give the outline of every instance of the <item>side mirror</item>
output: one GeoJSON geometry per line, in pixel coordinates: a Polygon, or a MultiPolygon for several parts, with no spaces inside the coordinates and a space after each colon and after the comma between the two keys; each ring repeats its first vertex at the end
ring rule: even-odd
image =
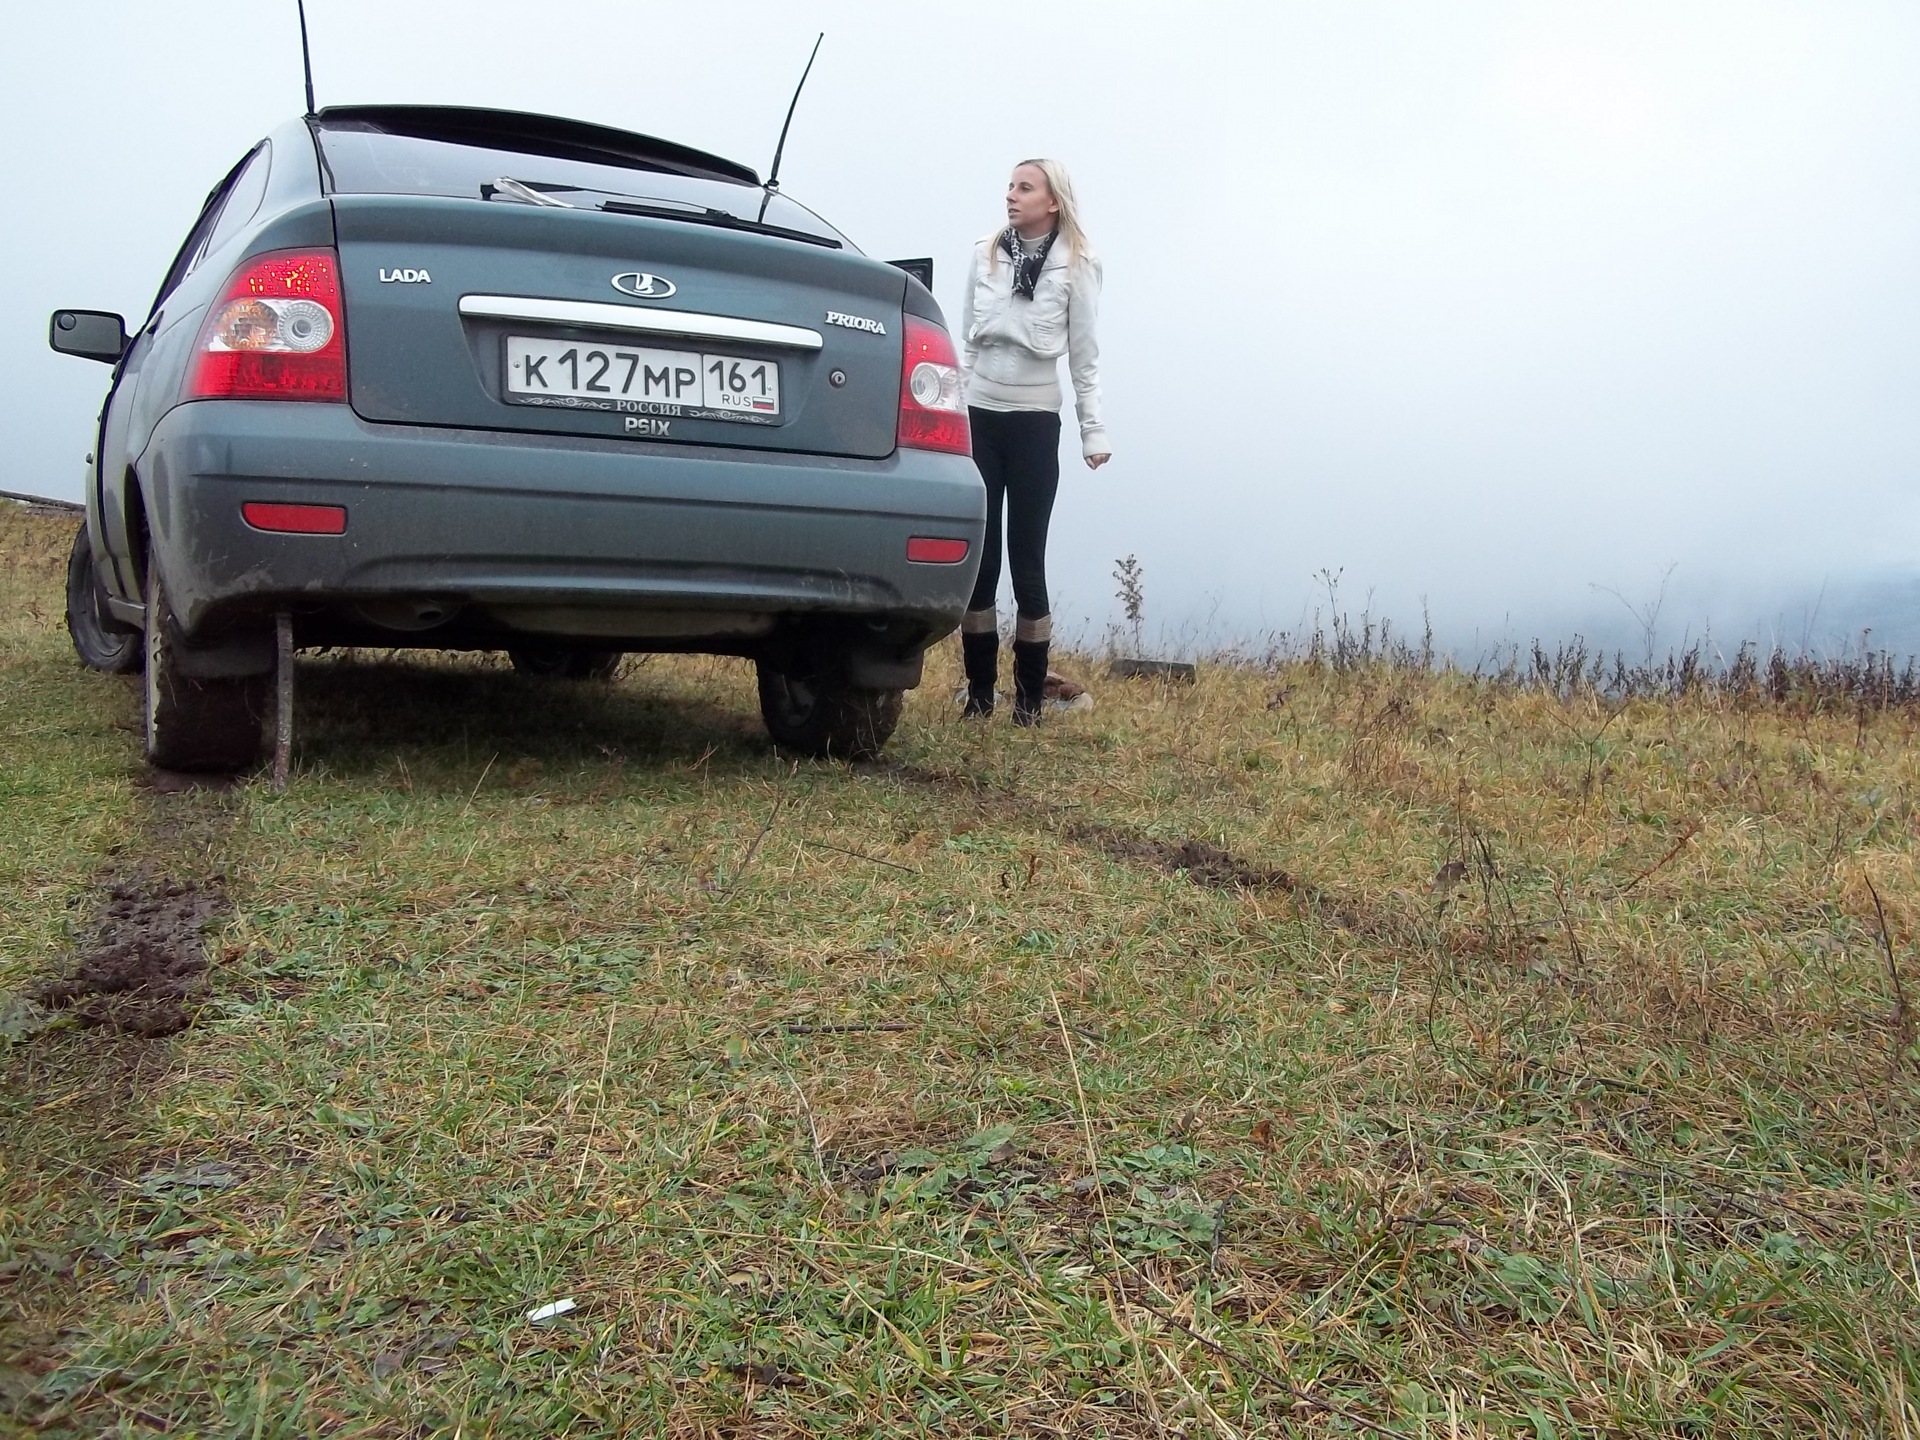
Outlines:
{"type": "Polygon", "coordinates": [[[116,365],[127,348],[128,339],[123,318],[119,314],[84,310],[61,310],[53,313],[49,330],[49,344],[54,351],[116,365]]]}
{"type": "Polygon", "coordinates": [[[933,260],[929,257],[922,258],[895,260],[887,262],[911,275],[930,291],[933,285],[933,260]]]}

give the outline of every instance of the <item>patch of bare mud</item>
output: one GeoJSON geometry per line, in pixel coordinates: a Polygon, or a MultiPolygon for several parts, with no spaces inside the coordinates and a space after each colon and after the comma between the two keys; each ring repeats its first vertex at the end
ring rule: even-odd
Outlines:
{"type": "Polygon", "coordinates": [[[149,767],[134,779],[135,786],[157,794],[179,794],[199,791],[224,792],[237,788],[241,777],[215,774],[194,774],[149,767]]]}
{"type": "Polygon", "coordinates": [[[226,908],[226,898],[216,882],[186,883],[149,879],[113,885],[94,923],[92,936],[81,945],[70,975],[38,985],[32,997],[49,1011],[68,1011],[83,1024],[105,1026],[136,1037],[155,1038],[177,1033],[190,1025],[193,1011],[206,992],[208,963],[201,931],[226,908]]]}
{"type": "Polygon", "coordinates": [[[1305,889],[1301,881],[1285,870],[1256,865],[1205,841],[1187,837],[1172,843],[1098,824],[1074,824],[1062,831],[1067,840],[1089,846],[1123,862],[1145,865],[1172,874],[1183,874],[1192,883],[1210,888],[1279,891],[1298,894],[1305,889]]]}
{"type": "Polygon", "coordinates": [[[139,778],[143,793],[133,806],[128,832],[99,883],[104,895],[87,929],[75,945],[66,974],[40,982],[28,996],[46,1011],[67,1014],[80,1024],[135,1038],[160,1038],[186,1029],[209,988],[209,961],[203,932],[229,908],[218,858],[236,814],[235,802],[222,786],[172,785],[169,772],[149,771],[139,778]]]}

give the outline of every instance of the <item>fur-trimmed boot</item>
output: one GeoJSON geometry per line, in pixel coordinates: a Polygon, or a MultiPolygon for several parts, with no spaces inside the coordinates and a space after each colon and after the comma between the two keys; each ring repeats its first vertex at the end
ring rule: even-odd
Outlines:
{"type": "Polygon", "coordinates": [[[1015,688],[1013,719],[1016,725],[1030,727],[1040,724],[1045,706],[1045,692],[1050,644],[1048,640],[1025,640],[1016,638],[1012,645],[1015,688]]]}
{"type": "Polygon", "coordinates": [[[982,632],[963,632],[961,638],[967,693],[963,716],[969,718],[987,718],[993,714],[997,679],[997,658],[999,638],[995,629],[982,632]]]}

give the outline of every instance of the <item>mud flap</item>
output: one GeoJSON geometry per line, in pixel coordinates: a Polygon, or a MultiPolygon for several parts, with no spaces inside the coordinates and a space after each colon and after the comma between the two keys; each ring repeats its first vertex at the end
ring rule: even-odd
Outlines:
{"type": "Polygon", "coordinates": [[[916,651],[906,658],[898,658],[866,652],[852,652],[845,659],[845,670],[848,683],[857,688],[875,690],[903,690],[917,688],[923,679],[924,651],[916,651]]]}
{"type": "Polygon", "coordinates": [[[221,637],[210,642],[189,641],[173,632],[175,664],[180,673],[196,679],[228,679],[270,674],[275,669],[275,645],[273,632],[267,631],[258,633],[248,632],[221,637]]]}

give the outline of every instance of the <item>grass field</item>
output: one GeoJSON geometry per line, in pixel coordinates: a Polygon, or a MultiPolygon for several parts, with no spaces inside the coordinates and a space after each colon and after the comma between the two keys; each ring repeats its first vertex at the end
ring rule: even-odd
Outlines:
{"type": "Polygon", "coordinates": [[[1696,698],[1615,704],[1385,666],[1204,667],[1194,687],[1095,682],[1099,708],[1030,733],[958,721],[944,646],[883,764],[794,763],[764,743],[745,664],[701,659],[630,661],[613,686],[530,683],[493,658],[304,657],[293,785],[154,786],[137,763],[137,689],[76,667],[59,624],[66,522],[0,511],[0,1315],[0,1426],[49,1435],[1778,1435],[1920,1435],[1918,787],[1913,711],[1696,698]],[[180,939],[202,918],[208,968],[165,999],[43,990],[145,923],[180,939]]]}

